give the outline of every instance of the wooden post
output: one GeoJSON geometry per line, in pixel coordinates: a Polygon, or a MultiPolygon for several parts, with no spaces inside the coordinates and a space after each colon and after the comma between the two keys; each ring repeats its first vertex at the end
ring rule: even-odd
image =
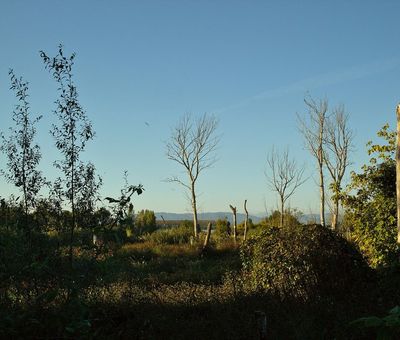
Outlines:
{"type": "Polygon", "coordinates": [[[203,247],[203,250],[207,248],[209,243],[212,227],[212,224],[213,223],[209,222],[207,227],[207,231],[203,247]]]}
{"type": "Polygon", "coordinates": [[[234,224],[233,227],[233,233],[234,241],[236,244],[237,238],[237,211],[236,207],[234,207],[231,205],[229,205],[233,213],[234,224]]]}
{"type": "Polygon", "coordinates": [[[400,104],[398,104],[396,109],[397,121],[397,137],[396,158],[396,185],[397,205],[397,243],[400,244],[400,104]]]}
{"type": "Polygon", "coordinates": [[[244,203],[244,209],[246,214],[246,218],[244,224],[244,235],[243,240],[246,241],[247,234],[248,222],[248,216],[249,216],[247,208],[247,198],[244,203]]]}
{"type": "Polygon", "coordinates": [[[267,320],[265,312],[261,311],[255,311],[255,315],[257,324],[257,330],[259,335],[259,339],[262,340],[266,340],[267,338],[267,320]]]}

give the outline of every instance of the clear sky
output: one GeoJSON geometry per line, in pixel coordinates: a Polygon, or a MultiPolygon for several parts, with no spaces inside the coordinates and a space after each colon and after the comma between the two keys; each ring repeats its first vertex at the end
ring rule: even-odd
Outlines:
{"type": "MultiPolygon", "coordinates": [[[[308,91],[314,98],[327,97],[331,106],[343,103],[350,116],[350,124],[355,133],[352,169],[357,170],[368,160],[365,144],[385,122],[395,125],[395,106],[400,100],[400,2],[396,0],[374,1],[237,1],[233,0],[93,1],[38,1],[0,0],[0,130],[5,131],[12,124],[11,115],[16,100],[9,88],[8,68],[12,69],[30,83],[30,100],[32,113],[44,115],[38,127],[38,140],[44,156],[40,167],[51,180],[58,175],[51,162],[60,157],[48,132],[54,119],[52,112],[57,95],[56,85],[39,57],[39,49],[51,56],[56,55],[58,44],[62,43],[67,54],[76,52],[75,79],[82,105],[93,123],[97,136],[88,146],[84,158],[93,161],[104,180],[103,196],[116,195],[122,184],[122,172],[127,169],[131,184],[143,183],[146,192],[135,200],[136,210],[146,208],[158,211],[185,212],[191,209],[181,187],[162,181],[172,175],[184,175],[180,167],[165,157],[165,142],[182,115],[188,111],[196,115],[208,113],[218,116],[221,140],[218,150],[218,162],[201,176],[198,185],[200,211],[229,211],[229,203],[241,207],[247,198],[250,213],[258,213],[276,207],[278,197],[267,188],[265,174],[267,153],[274,144],[280,150],[287,146],[298,162],[306,164],[306,172],[311,178],[297,191],[289,204],[307,213],[318,211],[318,191],[315,181],[315,162],[304,149],[302,138],[297,129],[296,113],[305,113],[304,97],[308,91]]],[[[0,195],[6,195],[14,189],[0,178],[0,195]]],[[[0,167],[4,167],[5,157],[0,155],[0,167]]]]}

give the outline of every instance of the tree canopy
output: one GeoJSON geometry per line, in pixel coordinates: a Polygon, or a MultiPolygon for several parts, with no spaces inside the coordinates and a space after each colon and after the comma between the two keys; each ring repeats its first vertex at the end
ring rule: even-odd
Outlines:
{"type": "Polygon", "coordinates": [[[371,141],[367,143],[368,153],[371,157],[369,163],[363,166],[361,173],[351,172],[351,182],[347,189],[347,193],[345,196],[345,206],[344,231],[352,241],[354,241],[367,258],[372,266],[386,265],[394,261],[397,250],[396,239],[396,166],[395,161],[396,137],[396,132],[390,130],[389,125],[385,125],[378,132],[378,136],[384,139],[384,144],[373,144],[371,141]]]}

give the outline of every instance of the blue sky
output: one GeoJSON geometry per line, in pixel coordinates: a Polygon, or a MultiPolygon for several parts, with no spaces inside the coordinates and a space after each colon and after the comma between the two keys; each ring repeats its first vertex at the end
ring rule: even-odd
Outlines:
{"type": "MultiPolygon", "coordinates": [[[[357,171],[367,160],[365,144],[385,122],[395,125],[395,106],[400,100],[399,82],[400,68],[399,21],[400,1],[180,1],[22,1],[0,0],[0,130],[5,131],[11,124],[11,113],[16,100],[9,88],[8,68],[12,69],[30,83],[30,100],[32,112],[44,115],[38,127],[38,138],[43,154],[41,168],[51,180],[59,174],[52,166],[52,162],[60,157],[48,132],[54,120],[52,112],[57,94],[56,85],[39,58],[39,49],[52,56],[56,54],[58,44],[62,42],[66,53],[76,52],[75,79],[82,104],[93,123],[97,136],[88,146],[83,158],[94,162],[104,181],[103,196],[116,195],[122,184],[122,172],[127,169],[131,184],[142,183],[146,190],[135,202],[136,209],[148,208],[157,211],[184,212],[191,210],[182,187],[162,181],[172,175],[184,175],[178,166],[165,157],[165,141],[169,138],[172,128],[187,111],[195,114],[212,113],[218,117],[221,140],[218,150],[218,162],[201,176],[198,185],[200,211],[227,211],[229,203],[241,207],[247,198],[250,213],[259,213],[276,207],[278,197],[268,188],[264,174],[267,154],[274,144],[279,150],[287,147],[300,164],[306,164],[306,174],[312,177],[297,191],[290,204],[306,213],[318,211],[318,189],[313,179],[315,167],[313,160],[304,149],[302,138],[297,129],[296,113],[305,113],[304,97],[308,92],[315,98],[327,97],[331,105],[344,104],[350,116],[350,124],[355,133],[352,169],[357,171]]],[[[0,195],[7,195],[15,189],[0,178],[0,195]]],[[[0,155],[0,167],[4,167],[5,158],[0,155]]]]}

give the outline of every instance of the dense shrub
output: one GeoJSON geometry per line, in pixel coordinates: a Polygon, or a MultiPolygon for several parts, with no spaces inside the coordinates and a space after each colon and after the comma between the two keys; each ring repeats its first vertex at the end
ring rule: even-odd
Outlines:
{"type": "Polygon", "coordinates": [[[227,218],[224,219],[217,219],[215,223],[215,231],[214,236],[218,239],[225,239],[231,236],[231,228],[227,218]]]}
{"type": "Polygon", "coordinates": [[[157,228],[156,223],[156,217],[154,211],[149,210],[145,209],[147,210],[142,210],[136,215],[135,220],[135,230],[138,235],[140,235],[146,233],[150,233],[154,232],[157,228]]]}
{"type": "Polygon", "coordinates": [[[181,244],[188,243],[193,235],[193,223],[187,221],[183,221],[178,227],[166,228],[157,230],[151,234],[147,234],[142,237],[143,240],[152,242],[158,244],[181,244]]]}
{"type": "Polygon", "coordinates": [[[274,227],[265,229],[251,238],[242,247],[241,252],[244,270],[253,289],[267,291],[285,298],[295,298],[305,301],[314,300],[345,301],[359,303],[358,299],[367,289],[367,283],[371,281],[372,277],[371,271],[363,258],[357,250],[343,238],[330,230],[319,225],[305,225],[292,228],[280,228],[274,227]]]}

